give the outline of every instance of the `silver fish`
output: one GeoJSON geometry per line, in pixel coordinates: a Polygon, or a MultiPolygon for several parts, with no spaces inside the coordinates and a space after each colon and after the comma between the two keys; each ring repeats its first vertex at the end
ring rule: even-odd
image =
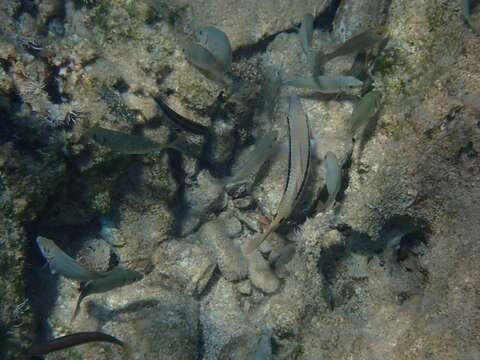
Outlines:
{"type": "Polygon", "coordinates": [[[291,95],[289,103],[289,114],[287,118],[288,123],[289,147],[288,166],[287,181],[279,206],[277,213],[265,233],[256,235],[245,245],[245,253],[249,254],[261,245],[266,238],[279,227],[282,222],[290,216],[305,187],[310,165],[311,152],[309,123],[300,101],[297,95],[291,95]]]}
{"type": "Polygon", "coordinates": [[[362,97],[360,101],[356,105],[349,120],[350,130],[351,135],[355,138],[360,134],[362,130],[366,128],[369,122],[375,115],[378,111],[380,107],[381,94],[375,91],[371,91],[362,97]]]}
{"type": "Polygon", "coordinates": [[[231,185],[238,184],[247,180],[250,175],[261,167],[264,162],[274,153],[276,146],[276,141],[278,134],[275,130],[271,130],[266,133],[256,144],[254,150],[250,154],[248,159],[235,174],[225,179],[222,179],[221,182],[226,185],[231,185]]]}
{"type": "Polygon", "coordinates": [[[334,58],[365,50],[371,48],[384,40],[384,26],[379,26],[378,28],[372,29],[367,30],[359,34],[354,36],[347,40],[334,51],[325,55],[326,62],[334,58]]]}
{"type": "Polygon", "coordinates": [[[341,169],[340,164],[335,154],[329,151],[328,151],[325,156],[326,181],[326,185],[329,196],[324,208],[328,208],[334,204],[336,198],[341,186],[341,169]]]}
{"type": "Polygon", "coordinates": [[[225,74],[225,67],[210,51],[199,44],[192,44],[185,49],[185,54],[188,61],[200,70],[204,72],[204,76],[205,75],[215,81],[223,82],[227,84],[231,83],[231,79],[227,78],[225,74]]]}
{"type": "Polygon", "coordinates": [[[107,276],[108,273],[88,270],[83,267],[75,260],[58,247],[53,240],[38,235],[36,242],[43,256],[45,257],[52,272],[56,272],[67,278],[80,281],[87,281],[100,278],[107,276]]]}
{"type": "Polygon", "coordinates": [[[307,57],[309,57],[312,45],[313,34],[314,26],[314,16],[311,14],[305,14],[298,34],[301,45],[304,52],[307,57]]]}
{"type": "Polygon", "coordinates": [[[102,293],[134,283],[143,279],[143,274],[134,270],[125,269],[119,266],[109,272],[107,276],[86,282],[82,288],[80,293],[72,319],[72,321],[75,319],[79,312],[81,303],[84,298],[90,295],[98,293],[102,293]]]}
{"type": "Polygon", "coordinates": [[[163,145],[144,137],[130,134],[95,126],[87,131],[86,134],[98,144],[109,148],[114,152],[125,155],[136,154],[144,154],[162,151],[172,146],[169,144],[163,145]]]}
{"type": "Polygon", "coordinates": [[[223,64],[224,70],[226,72],[231,72],[232,56],[232,50],[230,42],[226,34],[220,30],[214,27],[210,26],[205,26],[200,29],[197,35],[197,38],[201,45],[205,48],[219,61],[223,64]]]}
{"type": "Polygon", "coordinates": [[[283,85],[292,87],[310,89],[315,90],[321,93],[330,94],[342,92],[362,87],[363,82],[353,77],[349,76],[340,76],[322,75],[324,76],[308,77],[304,77],[300,76],[291,78],[283,82],[283,85]]]}

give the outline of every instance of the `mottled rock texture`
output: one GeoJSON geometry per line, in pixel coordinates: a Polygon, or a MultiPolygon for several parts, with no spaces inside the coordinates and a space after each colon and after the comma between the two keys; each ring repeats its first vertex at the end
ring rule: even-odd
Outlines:
{"type": "MultiPolygon", "coordinates": [[[[247,359],[253,356],[261,335],[272,333],[273,359],[440,359],[480,359],[479,266],[480,161],[479,157],[480,37],[464,23],[461,1],[446,0],[336,1],[146,1],[0,0],[0,358],[24,360],[28,344],[77,331],[101,330],[128,342],[136,359],[247,359]],[[287,178],[287,95],[296,89],[275,89],[270,80],[308,73],[310,68],[295,31],[305,13],[317,11],[312,47],[329,53],[355,34],[381,25],[389,43],[371,55],[364,92],[374,89],[382,94],[382,106],[369,133],[354,144],[351,156],[345,141],[346,124],[360,94],[331,96],[298,90],[309,121],[315,148],[307,190],[291,216],[250,259],[241,255],[241,245],[258,231],[264,230],[276,212],[287,178]],[[118,264],[145,273],[143,281],[85,299],[77,321],[70,323],[80,284],[47,273],[33,238],[38,235],[50,236],[69,254],[86,265],[112,268],[118,264]],[[211,81],[187,61],[183,51],[202,25],[215,25],[228,35],[234,48],[233,87],[211,81]],[[121,156],[92,141],[86,131],[96,125],[165,142],[182,139],[181,149],[139,156],[121,156]],[[228,175],[250,155],[246,150],[269,128],[278,130],[280,147],[273,158],[247,184],[225,189],[217,179],[228,175]],[[321,204],[326,199],[323,160],[326,150],[345,158],[342,188],[332,209],[323,212],[321,204]],[[157,108],[160,97],[176,112],[206,128],[204,136],[186,132],[157,108]],[[297,246],[294,258],[279,272],[268,263],[289,241],[297,246]],[[114,241],[104,236],[99,219],[106,216],[113,222],[114,241]]],[[[53,359],[122,359],[122,353],[113,346],[92,344],[48,356],[53,359]]],[[[356,55],[352,54],[331,60],[324,70],[329,74],[348,74],[356,55]]]]}

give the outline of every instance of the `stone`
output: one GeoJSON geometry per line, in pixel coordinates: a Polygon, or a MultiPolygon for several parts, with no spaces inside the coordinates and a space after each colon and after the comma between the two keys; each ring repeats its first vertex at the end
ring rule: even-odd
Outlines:
{"type": "Polygon", "coordinates": [[[207,248],[209,253],[216,261],[223,277],[230,281],[239,281],[245,279],[247,276],[247,263],[241,252],[240,247],[233,243],[232,239],[228,237],[225,231],[225,223],[219,220],[211,221],[203,225],[199,232],[202,244],[207,248]]]}
{"type": "Polygon", "coordinates": [[[211,278],[216,264],[203,249],[194,244],[190,244],[183,241],[171,240],[161,244],[152,257],[153,272],[160,278],[165,277],[167,281],[161,281],[163,286],[168,286],[172,288],[177,289],[188,295],[195,296],[201,295],[211,278]]]}

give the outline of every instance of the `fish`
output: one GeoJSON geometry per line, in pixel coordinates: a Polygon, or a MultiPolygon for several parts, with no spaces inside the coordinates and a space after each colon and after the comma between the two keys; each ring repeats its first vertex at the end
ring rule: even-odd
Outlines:
{"type": "Polygon", "coordinates": [[[289,244],[287,245],[281,249],[280,253],[275,258],[271,260],[270,264],[272,268],[276,270],[280,269],[284,266],[289,263],[292,258],[294,257],[296,250],[295,244],[289,244]]]}
{"type": "Polygon", "coordinates": [[[258,234],[249,240],[246,244],[244,250],[246,254],[250,254],[261,245],[266,238],[280,226],[280,224],[290,216],[305,187],[309,171],[311,159],[310,129],[307,116],[297,95],[291,95],[289,99],[289,112],[287,117],[289,146],[287,180],[284,190],[276,215],[267,229],[263,234],[258,234]]]}
{"type": "Polygon", "coordinates": [[[311,50],[313,37],[314,23],[314,16],[308,13],[304,15],[302,23],[298,34],[301,45],[304,52],[308,59],[311,50]]]}
{"type": "Polygon", "coordinates": [[[369,49],[380,43],[384,40],[384,28],[385,27],[381,26],[376,28],[367,30],[357,35],[352,37],[339,46],[336,50],[330,53],[324,55],[327,62],[337,57],[347,55],[351,53],[359,52],[364,50],[369,49]]]}
{"type": "Polygon", "coordinates": [[[336,198],[341,186],[341,177],[342,177],[340,164],[335,154],[331,151],[327,151],[324,161],[326,172],[326,185],[329,196],[325,205],[325,208],[329,208],[329,207],[334,205],[336,198]]]}
{"type": "Polygon", "coordinates": [[[201,71],[208,77],[215,81],[216,81],[228,84],[231,83],[231,80],[227,78],[225,72],[225,68],[221,61],[218,60],[210,51],[199,44],[194,43],[186,47],[184,51],[186,57],[189,62],[201,71]]]}
{"type": "Polygon", "coordinates": [[[81,281],[88,281],[104,277],[108,275],[108,272],[101,272],[88,270],[81,266],[78,262],[68,255],[56,245],[54,241],[45,237],[37,236],[36,242],[42,254],[46,259],[51,271],[58,273],[64,277],[74,280],[81,281]]]}
{"type": "Polygon", "coordinates": [[[480,34],[480,27],[477,26],[472,22],[471,17],[471,9],[472,5],[471,4],[471,0],[463,0],[463,16],[465,21],[468,25],[475,33],[480,34]]]}
{"type": "Polygon", "coordinates": [[[276,130],[272,130],[264,134],[260,140],[255,144],[255,149],[248,155],[250,155],[248,159],[235,174],[220,181],[225,185],[231,185],[238,184],[247,180],[250,175],[261,167],[266,160],[275,152],[276,146],[275,147],[278,134],[276,130]]]}
{"type": "Polygon", "coordinates": [[[219,62],[223,64],[224,70],[227,73],[231,71],[232,57],[232,50],[230,42],[226,34],[222,31],[212,26],[205,26],[198,31],[197,38],[200,44],[210,52],[219,62]]]}
{"type": "Polygon", "coordinates": [[[210,131],[207,127],[189,119],[181,115],[174,110],[160,97],[153,98],[160,109],[167,118],[178,128],[185,131],[198,135],[206,136],[210,135],[210,131]]]}
{"type": "Polygon", "coordinates": [[[375,115],[378,111],[380,107],[381,94],[376,91],[371,91],[363,96],[360,100],[356,105],[349,120],[350,133],[354,139],[360,134],[362,130],[366,128],[369,122],[375,115]]]}
{"type": "Polygon", "coordinates": [[[258,343],[255,350],[254,356],[254,360],[268,360],[272,359],[272,344],[271,340],[272,338],[273,332],[271,329],[267,329],[264,334],[261,335],[258,341],[258,343]]]}
{"type": "Polygon", "coordinates": [[[39,344],[34,344],[29,347],[28,354],[31,356],[39,356],[62,350],[83,344],[94,342],[105,342],[115,344],[121,346],[128,354],[130,350],[127,345],[122,341],[110,335],[100,332],[80,332],[72,334],[53,339],[45,343],[39,344]]]}
{"type": "Polygon", "coordinates": [[[99,126],[95,126],[86,131],[86,135],[95,141],[99,145],[104,146],[116,153],[125,155],[144,154],[163,151],[173,146],[170,144],[161,144],[147,138],[141,136],[129,134],[114,130],[103,128],[99,126]]]}
{"type": "Polygon", "coordinates": [[[283,82],[283,86],[290,86],[298,88],[312,89],[325,94],[330,94],[342,92],[362,87],[363,82],[353,77],[349,76],[324,75],[313,77],[314,76],[306,77],[299,76],[288,79],[283,82]]]}
{"type": "Polygon", "coordinates": [[[76,318],[79,312],[81,303],[85,297],[93,294],[102,293],[134,283],[143,279],[143,274],[137,271],[126,269],[120,266],[118,266],[109,272],[108,276],[88,281],[81,286],[81,291],[78,298],[74,313],[71,320],[72,321],[76,318]]]}

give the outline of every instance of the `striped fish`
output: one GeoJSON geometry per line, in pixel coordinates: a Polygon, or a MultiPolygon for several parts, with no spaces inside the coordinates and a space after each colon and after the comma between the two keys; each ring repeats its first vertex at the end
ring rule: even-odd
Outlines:
{"type": "Polygon", "coordinates": [[[300,100],[297,95],[291,95],[289,103],[289,113],[287,117],[288,124],[289,148],[287,182],[281,199],[277,213],[265,233],[254,236],[245,246],[245,253],[249,254],[259,247],[268,236],[273,232],[290,216],[302,193],[305,187],[309,171],[311,154],[310,137],[310,132],[308,119],[302,107],[300,100]]]}

